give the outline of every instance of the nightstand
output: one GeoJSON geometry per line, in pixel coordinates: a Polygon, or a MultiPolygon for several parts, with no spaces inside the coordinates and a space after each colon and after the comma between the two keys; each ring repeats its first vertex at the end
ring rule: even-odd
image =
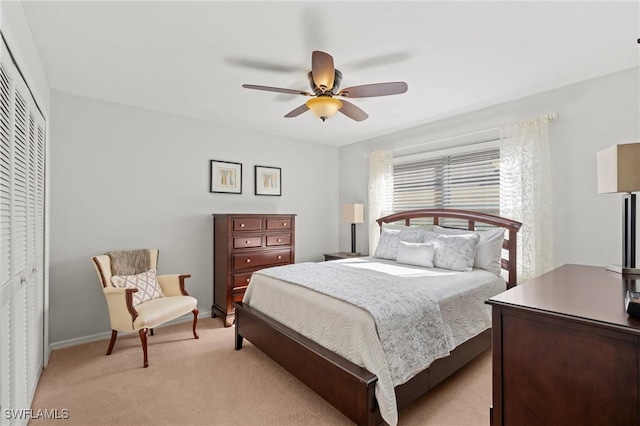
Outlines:
{"type": "Polygon", "coordinates": [[[324,260],[326,261],[344,259],[359,257],[365,256],[363,254],[359,253],[351,254],[353,253],[347,252],[337,252],[339,253],[334,253],[324,254],[324,260]]]}

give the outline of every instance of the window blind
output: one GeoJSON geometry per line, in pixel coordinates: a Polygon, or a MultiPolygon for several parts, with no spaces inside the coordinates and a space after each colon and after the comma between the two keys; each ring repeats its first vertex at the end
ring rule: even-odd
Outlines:
{"type": "MultiPolygon", "coordinates": [[[[394,184],[393,207],[394,212],[426,208],[448,208],[470,210],[499,215],[500,211],[500,154],[499,147],[476,152],[445,156],[403,164],[394,165],[394,184]]],[[[444,226],[467,226],[466,221],[458,221],[454,219],[448,219],[444,226]]]]}

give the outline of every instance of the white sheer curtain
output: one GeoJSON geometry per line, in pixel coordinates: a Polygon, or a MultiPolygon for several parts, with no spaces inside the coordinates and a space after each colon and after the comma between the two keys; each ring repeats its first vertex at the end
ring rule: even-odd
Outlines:
{"type": "Polygon", "coordinates": [[[518,240],[518,282],[522,283],[529,278],[537,276],[552,269],[553,265],[553,238],[551,181],[548,130],[548,124],[556,117],[555,113],[548,116],[535,118],[501,127],[500,193],[501,215],[522,222],[518,240]]]}
{"type": "Polygon", "coordinates": [[[369,225],[369,255],[373,255],[377,246],[379,239],[380,229],[376,221],[379,218],[392,213],[393,195],[393,157],[391,151],[375,151],[370,153],[369,158],[370,165],[369,170],[369,207],[368,211],[369,225]]]}

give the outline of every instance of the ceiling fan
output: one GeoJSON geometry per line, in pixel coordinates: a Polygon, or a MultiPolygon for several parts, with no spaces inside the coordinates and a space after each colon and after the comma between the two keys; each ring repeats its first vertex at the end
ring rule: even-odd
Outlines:
{"type": "Polygon", "coordinates": [[[384,96],[405,93],[409,86],[404,82],[391,82],[371,84],[356,86],[340,89],[340,85],[342,78],[342,73],[334,67],[333,56],[321,51],[312,51],[312,70],[307,74],[313,93],[299,90],[247,84],[242,84],[244,88],[312,97],[307,102],[285,115],[286,118],[293,118],[309,110],[324,121],[338,111],[356,121],[362,121],[368,118],[368,114],[355,105],[345,100],[336,99],[337,97],[346,98],[359,98],[384,96]]]}

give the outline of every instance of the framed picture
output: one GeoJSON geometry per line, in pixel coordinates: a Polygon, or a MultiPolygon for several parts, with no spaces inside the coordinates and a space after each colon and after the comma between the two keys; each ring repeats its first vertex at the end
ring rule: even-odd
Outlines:
{"type": "Polygon", "coordinates": [[[210,160],[210,192],[215,193],[225,193],[242,194],[242,164],[238,163],[214,160],[210,160]]]}
{"type": "Polygon", "coordinates": [[[281,196],[281,168],[264,166],[255,166],[255,195],[281,196]]]}

